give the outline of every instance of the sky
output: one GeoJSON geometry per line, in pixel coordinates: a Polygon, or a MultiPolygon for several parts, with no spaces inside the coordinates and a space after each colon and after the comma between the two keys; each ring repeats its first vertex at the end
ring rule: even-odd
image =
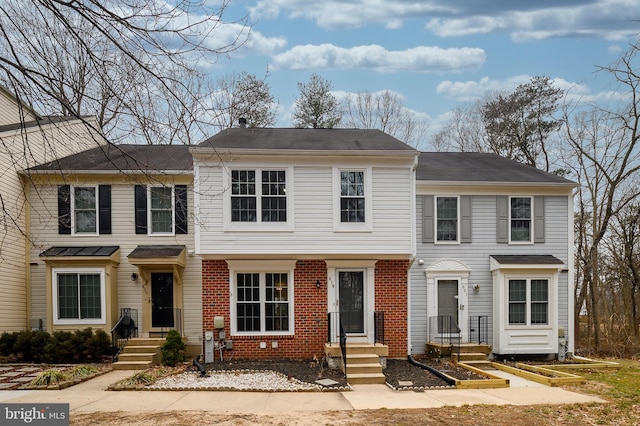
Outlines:
{"type": "MultiPolygon", "coordinates": [[[[348,93],[390,90],[400,97],[404,105],[428,124],[430,133],[436,132],[454,108],[498,91],[510,91],[535,76],[548,76],[573,99],[583,102],[593,102],[614,97],[611,75],[597,70],[616,62],[640,33],[640,0],[356,0],[352,1],[292,0],[231,0],[221,18],[227,23],[217,30],[215,44],[225,40],[240,27],[240,18],[245,17],[251,22],[251,32],[245,44],[207,69],[212,80],[234,73],[247,72],[259,78],[265,77],[280,108],[275,127],[292,127],[291,111],[299,91],[297,84],[307,82],[314,72],[331,83],[334,95],[341,99],[348,93]]],[[[429,137],[419,145],[419,149],[430,150],[429,137]]]]}

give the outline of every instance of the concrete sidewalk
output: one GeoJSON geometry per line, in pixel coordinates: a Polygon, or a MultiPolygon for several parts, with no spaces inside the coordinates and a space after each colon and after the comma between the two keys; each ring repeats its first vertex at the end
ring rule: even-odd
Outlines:
{"type": "Polygon", "coordinates": [[[511,387],[498,389],[440,389],[420,391],[395,391],[384,385],[359,385],[353,387],[353,391],[341,392],[240,392],[218,391],[106,391],[107,386],[132,375],[131,371],[113,371],[88,381],[59,391],[46,390],[30,391],[0,391],[0,401],[7,403],[70,403],[70,411],[81,413],[119,411],[133,412],[194,411],[205,411],[224,414],[231,413],[273,414],[278,413],[326,411],[330,410],[399,409],[431,408],[477,404],[506,405],[562,404],[600,402],[607,402],[599,398],[546,386],[510,375],[511,387]]]}

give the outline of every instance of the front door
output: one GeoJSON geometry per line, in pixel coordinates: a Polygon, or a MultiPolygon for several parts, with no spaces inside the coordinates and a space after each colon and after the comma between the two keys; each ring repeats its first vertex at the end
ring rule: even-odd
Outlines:
{"type": "Polygon", "coordinates": [[[345,333],[350,334],[365,334],[365,316],[364,271],[338,271],[339,289],[339,297],[340,317],[345,333]]]}
{"type": "Polygon", "coordinates": [[[151,328],[170,328],[174,327],[174,308],[173,273],[151,273],[151,328]]]}
{"type": "Polygon", "coordinates": [[[459,331],[458,302],[458,280],[446,279],[437,280],[438,310],[438,333],[450,333],[459,331]]]}

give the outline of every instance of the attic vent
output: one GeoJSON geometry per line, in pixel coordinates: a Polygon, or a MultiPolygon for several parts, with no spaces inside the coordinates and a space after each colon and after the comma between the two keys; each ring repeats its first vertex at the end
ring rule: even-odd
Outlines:
{"type": "Polygon", "coordinates": [[[239,118],[239,127],[242,128],[246,128],[247,122],[246,118],[239,118]]]}

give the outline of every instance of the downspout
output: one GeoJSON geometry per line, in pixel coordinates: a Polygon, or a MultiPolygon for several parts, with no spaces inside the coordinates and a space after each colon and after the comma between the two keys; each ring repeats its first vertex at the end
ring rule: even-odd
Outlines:
{"type": "Polygon", "coordinates": [[[446,382],[449,386],[455,386],[456,381],[450,377],[446,376],[441,372],[427,365],[418,362],[410,355],[408,355],[408,361],[413,365],[417,366],[430,372],[446,382]]]}

